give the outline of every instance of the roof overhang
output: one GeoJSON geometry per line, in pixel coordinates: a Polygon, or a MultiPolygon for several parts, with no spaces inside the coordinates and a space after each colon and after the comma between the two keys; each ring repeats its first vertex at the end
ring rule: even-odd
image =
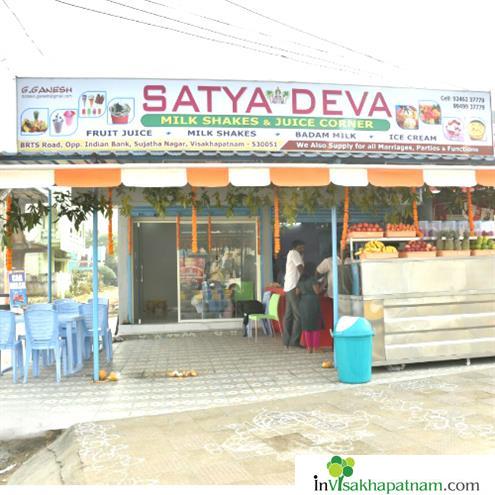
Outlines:
{"type": "Polygon", "coordinates": [[[381,154],[365,154],[290,152],[247,153],[243,152],[184,152],[150,153],[137,153],[77,154],[0,154],[0,188],[19,188],[61,186],[70,187],[114,187],[122,184],[132,187],[182,187],[188,184],[199,187],[223,187],[229,184],[236,186],[266,186],[272,184],[289,187],[322,186],[332,183],[344,186],[365,186],[369,184],[392,187],[418,187],[424,184],[441,187],[454,186],[470,187],[479,184],[485,186],[495,186],[495,157],[487,157],[381,154]]]}

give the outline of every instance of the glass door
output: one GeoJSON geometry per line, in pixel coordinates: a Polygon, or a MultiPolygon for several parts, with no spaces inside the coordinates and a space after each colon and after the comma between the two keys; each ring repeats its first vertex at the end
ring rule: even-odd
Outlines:
{"type": "Polygon", "coordinates": [[[237,313],[238,301],[256,299],[258,271],[257,260],[256,222],[232,218],[228,220],[212,219],[210,232],[208,234],[208,222],[202,219],[197,225],[198,239],[198,252],[193,254],[191,250],[191,223],[181,222],[180,250],[178,254],[179,276],[180,308],[179,320],[198,320],[240,317],[237,313]]]}
{"type": "Polygon", "coordinates": [[[137,323],[172,323],[178,321],[177,271],[176,228],[175,223],[157,222],[135,222],[134,227],[134,304],[137,323]]]}

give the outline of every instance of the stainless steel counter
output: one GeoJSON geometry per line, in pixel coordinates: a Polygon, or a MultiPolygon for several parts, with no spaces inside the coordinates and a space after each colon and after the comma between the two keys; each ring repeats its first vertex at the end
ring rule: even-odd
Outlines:
{"type": "Polygon", "coordinates": [[[489,356],[495,356],[495,256],[483,257],[378,260],[374,261],[354,262],[341,268],[340,287],[340,315],[364,316],[371,322],[376,333],[373,346],[373,364],[378,365],[489,356]]]}

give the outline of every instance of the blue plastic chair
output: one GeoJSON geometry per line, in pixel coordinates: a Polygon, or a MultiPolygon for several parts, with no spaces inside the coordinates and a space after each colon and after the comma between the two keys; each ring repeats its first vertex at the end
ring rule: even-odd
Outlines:
{"type": "MultiPolygon", "coordinates": [[[[79,315],[79,309],[80,303],[70,299],[62,299],[54,302],[55,311],[59,314],[72,315],[79,315]]],[[[75,331],[71,332],[74,336],[72,340],[73,344],[73,350],[72,355],[67,354],[68,366],[70,370],[74,370],[74,363],[76,363],[78,359],[77,354],[77,340],[75,337],[75,331]]],[[[61,321],[59,331],[59,336],[63,338],[67,338],[67,325],[64,325],[61,321]]]]}
{"type": "MultiPolygon", "coordinates": [[[[103,304],[107,306],[109,306],[109,298],[103,297],[98,297],[98,304],[103,304]]],[[[88,304],[92,304],[93,300],[92,298],[88,300],[88,304]]]]}
{"type": "Polygon", "coordinates": [[[57,313],[52,309],[31,309],[24,314],[26,334],[26,357],[24,367],[24,383],[27,383],[28,374],[31,357],[33,362],[33,376],[39,376],[39,351],[53,351],[55,359],[56,371],[56,380],[60,383],[62,364],[64,369],[64,374],[67,374],[67,361],[62,357],[65,353],[65,341],[59,338],[59,325],[57,313]]]}
{"type": "Polygon", "coordinates": [[[61,300],[54,301],[54,308],[57,313],[74,314],[79,314],[79,309],[80,303],[72,300],[66,299],[61,300]]]}
{"type": "MultiPolygon", "coordinates": [[[[26,306],[25,311],[38,310],[54,310],[54,304],[50,303],[35,303],[26,306]]],[[[50,350],[42,353],[43,366],[49,366],[53,364],[54,360],[52,356],[50,350]]]]}
{"type": "Polygon", "coordinates": [[[51,303],[34,303],[36,304],[31,304],[26,306],[25,311],[40,310],[53,310],[55,306],[51,303]]]}
{"type": "Polygon", "coordinates": [[[62,298],[64,299],[58,299],[53,302],[54,309],[57,310],[59,306],[68,303],[74,303],[78,304],[77,302],[72,299],[66,298],[62,298]]]}
{"type": "MultiPolygon", "coordinates": [[[[16,340],[16,330],[15,315],[9,311],[4,310],[0,310],[0,355],[2,350],[5,351],[11,350],[11,358],[13,379],[13,383],[17,383],[17,379],[19,372],[22,376],[23,364],[23,353],[22,342],[20,339],[16,340]]],[[[0,375],[2,374],[1,369],[1,360],[0,363],[0,375]]]]}
{"type": "MultiPolygon", "coordinates": [[[[105,352],[107,362],[111,361],[113,357],[112,344],[112,333],[109,327],[108,316],[108,306],[104,304],[98,304],[98,330],[99,338],[101,338],[105,352]]],[[[89,359],[91,347],[93,340],[93,305],[88,303],[89,304],[80,304],[79,311],[83,319],[85,347],[85,359],[89,359]]],[[[98,350],[93,349],[93,352],[98,352],[98,350]]]]}
{"type": "MultiPolygon", "coordinates": [[[[105,297],[98,297],[98,303],[99,307],[101,305],[105,306],[106,317],[105,317],[107,322],[108,328],[109,326],[109,298],[105,297]]],[[[93,300],[92,298],[88,300],[88,304],[92,305],[93,304],[93,300]]]]}

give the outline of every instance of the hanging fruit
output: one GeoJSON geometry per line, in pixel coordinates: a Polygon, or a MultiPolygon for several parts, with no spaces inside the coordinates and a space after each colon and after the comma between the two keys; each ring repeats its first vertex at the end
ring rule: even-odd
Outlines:
{"type": "Polygon", "coordinates": [[[418,209],[416,197],[416,191],[417,191],[415,187],[414,186],[411,190],[413,194],[412,205],[412,206],[413,223],[417,238],[418,237],[422,237],[423,235],[419,227],[419,222],[418,209]]]}
{"type": "Polygon", "coordinates": [[[192,227],[191,250],[194,255],[198,252],[198,248],[197,225],[197,210],[195,190],[196,189],[192,188],[192,227]]]}
{"type": "Polygon", "coordinates": [[[273,228],[274,236],[274,252],[276,258],[280,252],[281,248],[280,241],[280,209],[279,198],[277,189],[274,189],[274,224],[273,228]]]}
{"type": "Polygon", "coordinates": [[[256,238],[257,254],[260,254],[261,252],[261,243],[260,218],[258,217],[256,217],[256,238]]]}
{"type": "Polygon", "coordinates": [[[212,248],[212,224],[211,215],[209,215],[208,218],[208,230],[207,234],[208,242],[208,252],[211,252],[212,248]]]}
{"type": "Polygon", "coordinates": [[[475,236],[474,217],[472,199],[472,188],[467,188],[467,200],[468,214],[469,228],[470,236],[475,236]]]}
{"type": "Polygon", "coordinates": [[[343,226],[342,235],[340,245],[340,256],[343,260],[347,241],[348,230],[349,218],[349,189],[346,185],[344,188],[344,205],[343,226]]]}
{"type": "MultiPolygon", "coordinates": [[[[13,256],[12,241],[12,231],[10,227],[8,227],[7,232],[7,245],[5,253],[5,261],[6,271],[8,272],[12,271],[12,260],[13,256]]],[[[6,200],[6,221],[8,224],[12,208],[12,198],[11,194],[8,194],[6,200]]]]}
{"type": "Polygon", "coordinates": [[[113,230],[113,215],[112,192],[112,188],[108,188],[108,206],[109,210],[108,225],[108,252],[110,256],[114,256],[113,230]]]}
{"type": "Polygon", "coordinates": [[[177,215],[176,218],[176,249],[179,250],[180,250],[181,235],[181,219],[180,215],[177,215]]]}
{"type": "Polygon", "coordinates": [[[132,253],[132,243],[133,245],[132,238],[132,218],[130,215],[128,218],[127,231],[128,251],[128,255],[131,255],[132,253]]]}

